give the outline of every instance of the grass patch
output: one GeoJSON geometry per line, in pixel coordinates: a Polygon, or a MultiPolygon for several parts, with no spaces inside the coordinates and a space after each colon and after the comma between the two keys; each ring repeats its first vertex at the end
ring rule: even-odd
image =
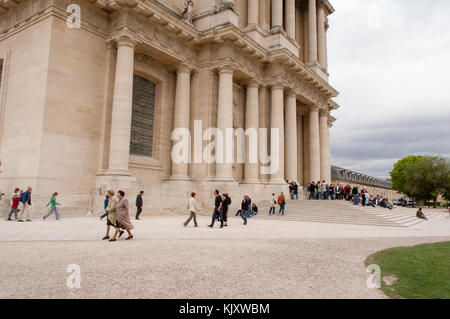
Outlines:
{"type": "Polygon", "coordinates": [[[450,242],[442,242],[444,243],[425,244],[412,247],[408,247],[394,248],[378,252],[368,257],[366,261],[366,266],[373,264],[379,265],[381,269],[381,290],[388,296],[392,298],[423,299],[450,299],[450,242]],[[382,277],[394,276],[398,280],[390,286],[386,285],[382,277]]]}

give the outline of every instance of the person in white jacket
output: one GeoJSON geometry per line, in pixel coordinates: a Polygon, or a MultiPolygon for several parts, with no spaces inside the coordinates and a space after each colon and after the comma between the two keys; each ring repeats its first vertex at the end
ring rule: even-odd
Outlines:
{"type": "Polygon", "coordinates": [[[194,220],[194,226],[197,227],[198,227],[197,221],[196,218],[196,214],[197,214],[199,210],[195,197],[196,197],[196,193],[194,192],[192,192],[189,201],[189,205],[190,217],[185,221],[184,226],[185,227],[189,224],[192,219],[194,220]]]}

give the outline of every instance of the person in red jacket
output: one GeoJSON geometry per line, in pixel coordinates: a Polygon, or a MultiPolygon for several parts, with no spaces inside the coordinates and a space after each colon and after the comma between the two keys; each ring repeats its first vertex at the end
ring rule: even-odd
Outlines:
{"type": "Polygon", "coordinates": [[[14,212],[15,218],[17,221],[18,213],[18,209],[20,197],[19,191],[21,190],[18,188],[17,187],[12,195],[11,202],[11,210],[8,216],[7,220],[10,221],[12,220],[11,217],[14,212]]]}

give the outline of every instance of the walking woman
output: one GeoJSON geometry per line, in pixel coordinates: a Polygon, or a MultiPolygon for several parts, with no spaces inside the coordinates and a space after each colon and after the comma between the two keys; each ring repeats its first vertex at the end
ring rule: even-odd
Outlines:
{"type": "Polygon", "coordinates": [[[190,216],[185,222],[184,224],[183,224],[185,228],[193,218],[194,222],[194,227],[198,227],[197,221],[196,218],[196,214],[197,214],[199,210],[195,197],[196,197],[196,193],[194,192],[192,192],[189,201],[189,206],[190,216]]]}
{"type": "Polygon", "coordinates": [[[56,202],[56,198],[58,195],[58,194],[56,191],[52,196],[49,202],[46,206],[49,207],[47,206],[51,205],[49,212],[43,217],[44,222],[46,218],[50,216],[54,211],[56,219],[57,220],[61,219],[58,211],[56,207],[57,205],[61,205],[60,204],[56,202]]]}
{"type": "Polygon", "coordinates": [[[123,232],[121,229],[126,230],[129,236],[125,240],[129,240],[134,238],[130,230],[134,228],[131,222],[129,215],[129,205],[128,201],[125,197],[125,192],[119,190],[117,196],[119,200],[116,205],[116,230],[114,236],[108,241],[116,241],[116,238],[120,231],[119,239],[123,232]]]}
{"type": "MultiPolygon", "coordinates": [[[[114,191],[109,189],[106,195],[108,201],[107,202],[107,206],[105,209],[107,216],[107,220],[106,224],[107,226],[106,230],[106,234],[102,239],[102,240],[106,240],[110,239],[109,232],[110,234],[110,229],[111,225],[116,231],[116,201],[114,198],[114,191]]],[[[106,204],[106,199],[105,202],[106,204]]]]}

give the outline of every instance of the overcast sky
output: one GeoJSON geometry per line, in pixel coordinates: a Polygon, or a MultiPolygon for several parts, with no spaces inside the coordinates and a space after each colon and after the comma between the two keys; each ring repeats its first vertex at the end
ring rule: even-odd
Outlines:
{"type": "Polygon", "coordinates": [[[450,157],[450,0],[333,0],[332,3],[337,11],[329,17],[330,28],[328,34],[328,51],[330,82],[341,94],[336,100],[342,108],[332,114],[338,119],[330,132],[331,140],[332,164],[379,177],[388,178],[394,163],[403,157],[411,154],[442,155],[450,157]]]}

